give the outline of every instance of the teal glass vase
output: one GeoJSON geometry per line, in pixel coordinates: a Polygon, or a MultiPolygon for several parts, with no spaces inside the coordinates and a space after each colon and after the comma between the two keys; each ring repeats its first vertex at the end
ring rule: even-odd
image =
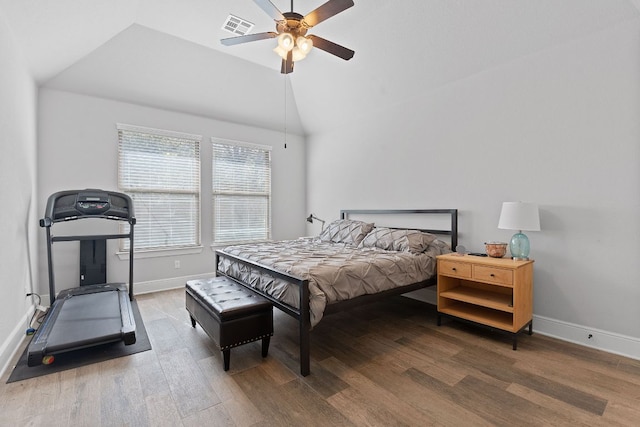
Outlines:
{"type": "Polygon", "coordinates": [[[513,259],[523,260],[527,260],[530,252],[530,245],[528,237],[520,231],[512,236],[509,247],[513,259]]]}

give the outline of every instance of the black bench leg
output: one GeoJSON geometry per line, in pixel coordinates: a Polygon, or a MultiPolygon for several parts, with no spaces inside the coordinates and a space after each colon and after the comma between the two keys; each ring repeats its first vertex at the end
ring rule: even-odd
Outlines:
{"type": "Polygon", "coordinates": [[[190,316],[192,327],[195,328],[196,326],[196,320],[191,316],[190,316]]]}
{"type": "Polygon", "coordinates": [[[228,348],[224,350],[223,350],[224,370],[227,371],[229,370],[230,366],[230,349],[228,348]]]}
{"type": "Polygon", "coordinates": [[[270,343],[270,336],[269,336],[262,338],[262,358],[267,357],[270,343]]]}

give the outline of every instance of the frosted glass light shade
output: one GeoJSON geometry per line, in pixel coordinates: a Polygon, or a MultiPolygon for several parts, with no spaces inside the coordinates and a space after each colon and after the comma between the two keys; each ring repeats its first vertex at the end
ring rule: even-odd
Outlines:
{"type": "Polygon", "coordinates": [[[287,52],[294,48],[294,40],[292,35],[288,33],[283,33],[278,36],[277,42],[278,40],[278,46],[287,52]]]}
{"type": "Polygon", "coordinates": [[[292,60],[295,62],[299,61],[305,58],[306,56],[302,50],[297,47],[294,47],[292,51],[292,60]]]}
{"type": "Polygon", "coordinates": [[[284,48],[283,50],[279,45],[274,48],[273,51],[277,53],[281,58],[286,60],[288,51],[287,52],[284,48]]]}
{"type": "Polygon", "coordinates": [[[292,52],[292,61],[296,62],[304,59],[313,46],[313,42],[312,39],[301,36],[297,37],[294,41],[293,35],[289,33],[281,33],[277,39],[278,44],[274,50],[280,57],[286,60],[289,52],[292,52]]]}
{"type": "Polygon", "coordinates": [[[297,46],[304,55],[305,56],[309,53],[313,46],[313,42],[312,39],[301,36],[299,36],[296,40],[296,44],[297,46]]]}

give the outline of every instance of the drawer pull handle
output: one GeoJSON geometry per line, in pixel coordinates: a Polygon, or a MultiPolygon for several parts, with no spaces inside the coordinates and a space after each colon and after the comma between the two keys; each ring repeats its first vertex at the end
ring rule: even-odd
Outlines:
{"type": "Polygon", "coordinates": [[[454,267],[453,266],[452,271],[456,271],[458,270],[454,267]]]}
{"type": "Polygon", "coordinates": [[[495,277],[495,274],[491,273],[490,276],[491,277],[495,277]]]}

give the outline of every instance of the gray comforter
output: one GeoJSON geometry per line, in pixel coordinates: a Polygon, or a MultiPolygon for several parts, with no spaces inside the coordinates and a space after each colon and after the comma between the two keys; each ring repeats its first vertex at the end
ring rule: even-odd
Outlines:
{"type": "MultiPolygon", "coordinates": [[[[374,247],[357,247],[343,243],[324,242],[316,238],[301,238],[293,240],[231,246],[225,248],[224,252],[244,258],[309,281],[311,327],[315,326],[321,319],[325,308],[328,304],[382,291],[427,280],[435,275],[436,263],[436,255],[449,252],[448,246],[443,242],[436,240],[422,253],[418,255],[407,252],[388,251],[374,247]]],[[[268,294],[291,307],[299,308],[299,290],[296,286],[251,269],[220,256],[218,269],[268,294]]]]}

